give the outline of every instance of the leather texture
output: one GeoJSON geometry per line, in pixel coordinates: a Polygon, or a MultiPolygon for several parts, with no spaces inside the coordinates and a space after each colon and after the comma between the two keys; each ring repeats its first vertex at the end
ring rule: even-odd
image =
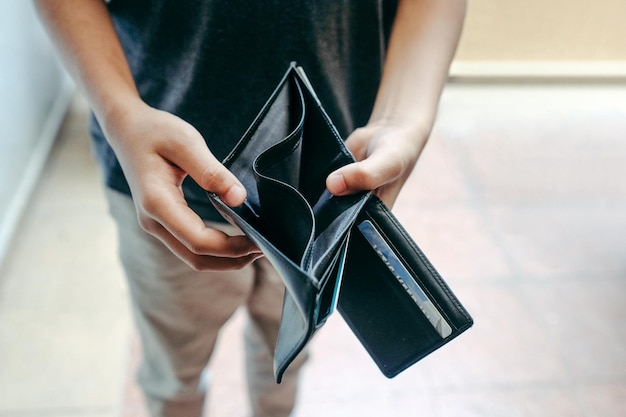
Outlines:
{"type": "Polygon", "coordinates": [[[240,207],[229,208],[215,194],[209,193],[210,200],[224,218],[241,229],[264,253],[280,274],[286,286],[281,323],[274,355],[274,372],[278,383],[284,371],[333,311],[333,304],[339,291],[338,310],[384,374],[390,378],[472,326],[472,319],[397,220],[378,198],[369,192],[339,197],[331,195],[325,187],[325,179],[333,170],[355,161],[322,106],[302,69],[292,63],[285,75],[241,140],[222,163],[243,183],[248,193],[247,201],[240,207]],[[441,337],[393,273],[355,226],[368,219],[376,228],[452,328],[450,336],[441,337]]]}

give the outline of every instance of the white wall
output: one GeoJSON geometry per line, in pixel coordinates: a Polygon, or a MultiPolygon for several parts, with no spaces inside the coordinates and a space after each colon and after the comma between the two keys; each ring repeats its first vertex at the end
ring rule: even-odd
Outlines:
{"type": "Polygon", "coordinates": [[[0,257],[1,261],[18,221],[23,208],[38,177],[72,94],[73,87],[55,58],[52,48],[38,20],[30,0],[0,0],[0,257]]]}

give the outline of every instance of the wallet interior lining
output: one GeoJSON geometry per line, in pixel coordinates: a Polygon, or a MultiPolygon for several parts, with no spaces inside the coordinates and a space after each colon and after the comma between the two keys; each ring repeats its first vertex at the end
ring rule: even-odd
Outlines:
{"type": "Polygon", "coordinates": [[[355,161],[343,145],[341,138],[313,95],[297,77],[290,77],[275,93],[274,98],[260,114],[260,120],[246,135],[244,140],[225,161],[225,165],[236,175],[248,192],[246,204],[236,210],[240,216],[262,232],[264,236],[290,259],[304,269],[313,272],[326,271],[334,261],[332,254],[339,248],[367,197],[367,192],[351,196],[335,197],[328,192],[325,185],[326,178],[333,170],[355,161]]]}

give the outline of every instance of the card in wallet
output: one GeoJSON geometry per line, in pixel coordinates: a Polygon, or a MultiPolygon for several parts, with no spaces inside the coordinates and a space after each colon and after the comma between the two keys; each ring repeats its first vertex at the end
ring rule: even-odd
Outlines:
{"type": "Polygon", "coordinates": [[[386,377],[393,377],[469,328],[473,323],[471,317],[392,213],[373,193],[364,191],[350,196],[334,196],[326,190],[325,181],[330,172],[355,161],[320,102],[302,68],[292,64],[251,125],[223,163],[241,182],[247,190],[247,200],[240,207],[228,207],[215,194],[209,193],[210,200],[224,218],[241,229],[263,252],[279,273],[286,287],[281,320],[274,356],[274,373],[278,383],[288,366],[336,308],[386,377]]]}

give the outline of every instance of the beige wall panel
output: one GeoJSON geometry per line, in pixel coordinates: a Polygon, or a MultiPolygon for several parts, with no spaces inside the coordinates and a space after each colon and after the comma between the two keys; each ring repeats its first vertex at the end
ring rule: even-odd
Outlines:
{"type": "Polygon", "coordinates": [[[626,60],[626,0],[468,0],[468,14],[461,43],[457,55],[457,61],[622,61],[626,60]]]}

